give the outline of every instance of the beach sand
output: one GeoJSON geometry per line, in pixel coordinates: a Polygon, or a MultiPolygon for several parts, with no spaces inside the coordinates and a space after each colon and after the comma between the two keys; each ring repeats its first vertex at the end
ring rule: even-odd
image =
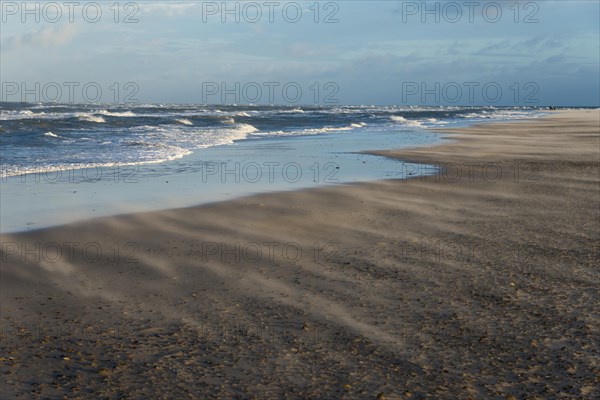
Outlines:
{"type": "Polygon", "coordinates": [[[373,182],[255,196],[199,207],[105,218],[27,233],[2,235],[1,302],[1,398],[265,398],[269,398],[501,399],[600,398],[600,371],[600,244],[600,111],[561,111],[539,120],[481,125],[446,133],[451,141],[429,148],[377,152],[401,160],[440,165],[440,172],[425,178],[373,182]]]}

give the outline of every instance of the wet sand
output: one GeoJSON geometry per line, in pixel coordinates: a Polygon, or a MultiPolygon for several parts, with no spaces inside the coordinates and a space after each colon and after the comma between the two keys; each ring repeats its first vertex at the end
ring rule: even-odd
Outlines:
{"type": "Polygon", "coordinates": [[[452,141],[434,147],[376,153],[408,161],[438,165],[440,170],[430,177],[375,182],[254,196],[206,206],[104,218],[33,232],[1,236],[1,398],[304,398],[417,399],[426,398],[497,399],[598,398],[600,383],[600,272],[600,111],[562,111],[540,120],[482,125],[446,133],[452,141]]]}

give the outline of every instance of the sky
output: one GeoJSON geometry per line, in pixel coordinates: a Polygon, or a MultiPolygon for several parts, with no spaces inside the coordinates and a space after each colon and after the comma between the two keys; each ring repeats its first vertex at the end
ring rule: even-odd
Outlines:
{"type": "Polygon", "coordinates": [[[244,1],[238,2],[162,1],[79,1],[77,5],[45,1],[27,3],[0,1],[0,77],[3,101],[27,101],[179,103],[413,105],[600,106],[600,6],[598,1],[338,1],[244,1]]]}

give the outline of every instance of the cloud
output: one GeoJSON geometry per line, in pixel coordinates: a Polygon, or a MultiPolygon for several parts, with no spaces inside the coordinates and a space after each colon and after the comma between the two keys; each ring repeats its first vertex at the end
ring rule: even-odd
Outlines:
{"type": "Polygon", "coordinates": [[[197,8],[199,4],[191,3],[178,3],[172,2],[174,3],[138,3],[140,6],[140,11],[145,14],[152,14],[157,13],[162,16],[163,15],[170,17],[187,15],[192,8],[197,8]]]}
{"type": "Polygon", "coordinates": [[[505,39],[498,41],[492,42],[472,54],[478,55],[493,55],[504,56],[511,55],[516,57],[525,55],[530,57],[539,56],[545,52],[550,51],[560,51],[565,52],[568,48],[566,42],[568,38],[564,36],[559,38],[557,35],[538,35],[527,39],[519,40],[513,40],[505,39]]]}
{"type": "Polygon", "coordinates": [[[25,47],[44,47],[44,48],[61,46],[69,42],[74,37],[77,32],[77,28],[73,23],[55,27],[47,26],[35,32],[14,35],[9,37],[4,40],[3,48],[7,51],[15,49],[19,49],[25,47]]]}

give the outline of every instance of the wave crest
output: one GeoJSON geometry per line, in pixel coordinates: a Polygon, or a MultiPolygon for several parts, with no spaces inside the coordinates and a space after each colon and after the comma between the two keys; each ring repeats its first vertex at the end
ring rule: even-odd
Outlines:
{"type": "Polygon", "coordinates": [[[80,120],[89,122],[100,123],[104,123],[105,121],[105,119],[103,117],[95,115],[84,114],[80,114],[76,116],[80,120]]]}
{"type": "Polygon", "coordinates": [[[100,110],[95,114],[99,114],[107,116],[116,117],[134,117],[137,115],[130,111],[120,112],[113,112],[105,110],[100,110]]]}

